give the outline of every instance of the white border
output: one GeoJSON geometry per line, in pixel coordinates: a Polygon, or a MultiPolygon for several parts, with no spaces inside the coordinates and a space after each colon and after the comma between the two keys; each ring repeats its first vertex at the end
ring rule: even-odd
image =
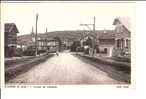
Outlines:
{"type": "MultiPolygon", "coordinates": [[[[129,98],[134,99],[139,99],[144,98],[145,94],[144,89],[145,91],[145,71],[146,69],[145,58],[146,44],[145,45],[146,35],[146,29],[145,31],[146,25],[146,14],[145,16],[146,2],[136,2],[136,33],[133,38],[134,40],[133,42],[134,46],[133,46],[136,51],[132,52],[133,54],[134,52],[134,59],[132,60],[136,66],[136,68],[134,68],[136,73],[134,73],[136,84],[136,89],[121,89],[110,87],[110,88],[105,85],[103,86],[105,87],[100,88],[97,86],[89,86],[91,87],[83,86],[78,86],[78,88],[75,86],[60,86],[56,89],[48,88],[49,89],[37,88],[39,89],[33,88],[34,89],[26,88],[28,89],[22,88],[4,88],[3,85],[3,79],[4,73],[2,70],[4,69],[3,66],[3,58],[1,57],[1,76],[2,80],[1,80],[3,99],[32,99],[30,98],[41,99],[39,98],[45,99],[47,96],[47,99],[49,98],[54,99],[58,98],[67,99],[74,99],[78,98],[88,99],[96,99],[100,98],[104,99],[108,98],[117,99],[125,99],[129,98]],[[65,96],[67,97],[62,97],[65,96]]],[[[3,41],[2,35],[1,38],[1,56],[3,56],[4,55],[3,46],[4,46],[2,41],[3,41]]],[[[3,28],[3,27],[4,26],[0,27],[3,28]]],[[[3,33],[3,31],[0,32],[3,33]]]]}

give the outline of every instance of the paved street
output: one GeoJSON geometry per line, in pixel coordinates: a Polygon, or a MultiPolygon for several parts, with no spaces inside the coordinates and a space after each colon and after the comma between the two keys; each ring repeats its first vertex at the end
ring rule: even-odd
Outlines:
{"type": "Polygon", "coordinates": [[[96,67],[92,64],[90,64],[90,60],[88,63],[86,63],[81,59],[75,56],[68,52],[62,52],[64,53],[60,53],[59,56],[56,56],[56,55],[50,58],[46,61],[36,66],[35,66],[27,72],[22,74],[11,80],[7,83],[13,83],[38,84],[122,84],[125,83],[114,79],[107,74],[107,73],[102,71],[96,67]]]}

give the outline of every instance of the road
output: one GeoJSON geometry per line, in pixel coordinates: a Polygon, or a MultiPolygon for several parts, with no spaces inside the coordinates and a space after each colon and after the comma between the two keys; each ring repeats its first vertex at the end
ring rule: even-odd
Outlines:
{"type": "Polygon", "coordinates": [[[25,73],[24,73],[9,81],[8,83],[12,83],[27,84],[123,84],[126,83],[115,79],[114,78],[109,76],[109,74],[96,67],[92,64],[91,65],[89,60],[89,62],[85,62],[81,59],[75,56],[68,52],[62,52],[64,53],[60,53],[59,56],[56,55],[50,58],[46,61],[36,66],[35,66],[25,73]]]}

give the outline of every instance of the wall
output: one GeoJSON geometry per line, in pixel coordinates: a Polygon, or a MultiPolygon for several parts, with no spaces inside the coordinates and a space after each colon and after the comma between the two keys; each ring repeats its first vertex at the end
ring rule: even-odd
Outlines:
{"type": "Polygon", "coordinates": [[[107,49],[107,53],[104,54],[108,57],[111,57],[113,53],[112,54],[114,46],[115,45],[100,45],[99,48],[100,52],[103,52],[105,48],[107,49]]]}

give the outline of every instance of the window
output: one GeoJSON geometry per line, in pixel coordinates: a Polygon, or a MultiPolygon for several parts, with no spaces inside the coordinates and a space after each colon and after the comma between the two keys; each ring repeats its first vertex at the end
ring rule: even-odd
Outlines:
{"type": "Polygon", "coordinates": [[[107,48],[104,48],[104,53],[107,53],[107,48]]]}
{"type": "Polygon", "coordinates": [[[117,42],[117,48],[120,48],[120,39],[118,39],[117,42]]]}
{"type": "Polygon", "coordinates": [[[129,48],[130,44],[130,40],[126,39],[126,48],[129,48]]]}

